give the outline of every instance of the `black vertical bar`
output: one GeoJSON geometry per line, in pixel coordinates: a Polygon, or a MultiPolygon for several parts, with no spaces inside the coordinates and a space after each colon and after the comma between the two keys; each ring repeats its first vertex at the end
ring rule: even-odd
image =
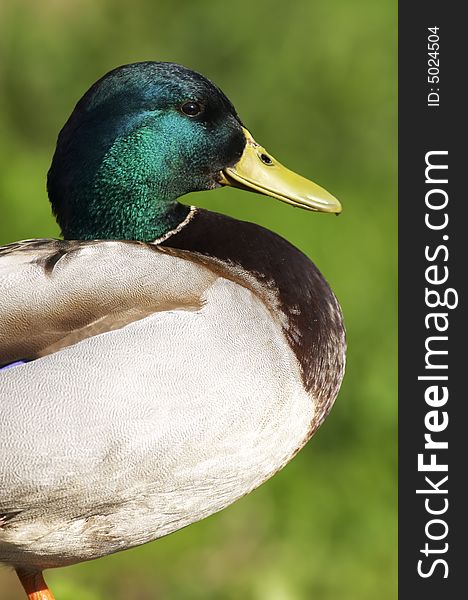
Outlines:
{"type": "Polygon", "coordinates": [[[466,184],[463,179],[468,169],[466,101],[465,97],[468,49],[468,30],[461,13],[463,3],[429,0],[425,2],[399,2],[399,386],[399,597],[404,600],[468,597],[465,579],[468,572],[464,536],[468,534],[467,520],[468,456],[468,424],[464,416],[468,397],[462,381],[464,372],[468,371],[465,288],[468,232],[464,215],[468,206],[466,184]]]}

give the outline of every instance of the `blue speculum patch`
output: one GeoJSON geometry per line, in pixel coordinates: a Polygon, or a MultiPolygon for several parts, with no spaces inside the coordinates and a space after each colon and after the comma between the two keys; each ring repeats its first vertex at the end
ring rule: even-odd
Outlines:
{"type": "Polygon", "coordinates": [[[3,366],[0,366],[0,371],[24,364],[29,361],[23,360],[19,360],[21,361],[16,361],[3,366]]]}

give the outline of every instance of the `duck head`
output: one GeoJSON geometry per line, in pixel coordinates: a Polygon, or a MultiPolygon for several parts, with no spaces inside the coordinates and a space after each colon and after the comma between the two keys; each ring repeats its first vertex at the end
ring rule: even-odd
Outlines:
{"type": "Polygon", "coordinates": [[[131,239],[151,241],[176,228],[187,216],[190,209],[176,200],[190,192],[231,185],[273,197],[305,209],[324,212],[338,213],[342,210],[339,202],[321,187],[285,168],[256,142],[240,120],[234,107],[220,89],[203,76],[174,63],[145,62],[122,66],[108,73],[91,87],[78,103],[59,135],[56,149],[48,176],[48,191],[54,213],[66,239],[131,239]]]}

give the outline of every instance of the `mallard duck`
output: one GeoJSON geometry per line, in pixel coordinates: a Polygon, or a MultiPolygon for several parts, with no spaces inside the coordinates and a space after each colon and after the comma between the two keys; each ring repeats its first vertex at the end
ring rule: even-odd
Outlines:
{"type": "Polygon", "coordinates": [[[42,570],[90,560],[157,539],[225,508],[263,483],[288,463],[316,431],[329,412],[340,387],[345,363],[345,335],[340,305],[315,264],[290,243],[263,227],[177,202],[185,193],[231,185],[269,196],[307,210],[339,214],[340,202],[322,188],[285,168],[253,139],[225,94],[201,74],[172,63],[146,62],[122,66],[106,74],[84,94],[60,133],[48,178],[48,194],[64,239],[34,239],[0,248],[0,436],[0,561],[15,568],[30,600],[53,598],[42,577],[42,570]]]}

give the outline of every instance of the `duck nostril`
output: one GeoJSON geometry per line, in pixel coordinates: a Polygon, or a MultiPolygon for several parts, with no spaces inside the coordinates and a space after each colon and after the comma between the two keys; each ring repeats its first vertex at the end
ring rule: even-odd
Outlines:
{"type": "Polygon", "coordinates": [[[272,159],[267,155],[263,153],[261,155],[260,153],[260,158],[263,163],[267,165],[272,165],[273,163],[272,159]]]}

